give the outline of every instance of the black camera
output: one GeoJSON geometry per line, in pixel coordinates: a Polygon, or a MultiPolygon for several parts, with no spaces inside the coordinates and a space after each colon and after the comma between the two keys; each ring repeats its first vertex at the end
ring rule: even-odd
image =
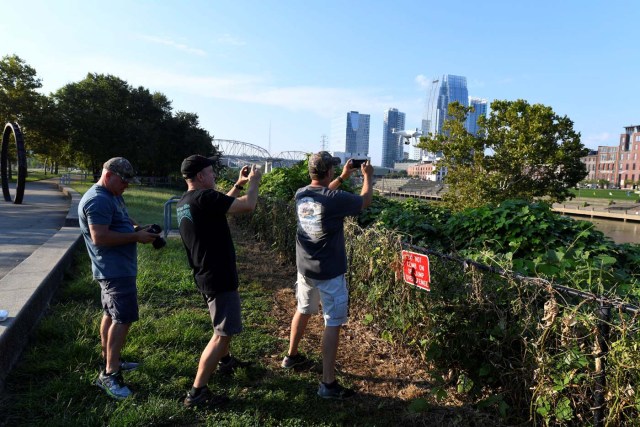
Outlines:
{"type": "MultiPolygon", "coordinates": [[[[143,230],[150,233],[159,234],[162,232],[162,228],[156,224],[151,224],[142,227],[136,226],[135,231],[143,230]]],[[[151,243],[155,249],[159,249],[163,248],[166,244],[166,240],[159,236],[151,243]]]]}

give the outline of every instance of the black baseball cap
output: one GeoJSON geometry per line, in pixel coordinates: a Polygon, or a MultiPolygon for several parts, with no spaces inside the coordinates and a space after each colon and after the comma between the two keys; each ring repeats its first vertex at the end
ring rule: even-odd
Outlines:
{"type": "Polygon", "coordinates": [[[204,156],[200,155],[191,155],[183,160],[181,167],[181,172],[184,178],[192,178],[199,172],[205,168],[209,166],[214,166],[217,164],[217,160],[213,158],[208,158],[204,156]]]}

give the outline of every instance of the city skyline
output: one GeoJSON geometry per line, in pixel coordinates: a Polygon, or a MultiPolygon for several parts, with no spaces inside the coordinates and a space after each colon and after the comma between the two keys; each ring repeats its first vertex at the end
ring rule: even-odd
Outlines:
{"type": "Polygon", "coordinates": [[[274,154],[285,150],[316,151],[322,147],[322,135],[329,135],[332,117],[347,111],[367,112],[371,120],[369,152],[374,164],[381,164],[383,115],[391,106],[406,114],[406,129],[421,128],[432,81],[447,73],[466,77],[469,95],[491,101],[521,99],[550,106],[558,115],[570,117],[586,148],[595,149],[601,145],[615,145],[625,126],[640,124],[640,106],[635,100],[640,89],[636,71],[640,61],[634,54],[636,33],[621,17],[638,15],[640,3],[629,0],[584,3],[540,1],[533,3],[515,3],[503,1],[469,2],[461,15],[444,4],[401,0],[393,7],[399,14],[394,31],[389,31],[389,12],[385,5],[346,3],[333,0],[311,5],[295,2],[263,2],[252,0],[237,2],[114,0],[110,3],[31,0],[21,0],[6,8],[12,16],[0,25],[1,56],[16,54],[35,69],[43,84],[42,93],[49,94],[92,73],[112,74],[134,86],[165,94],[175,110],[198,114],[201,126],[216,138],[245,141],[266,148],[274,154]]]}

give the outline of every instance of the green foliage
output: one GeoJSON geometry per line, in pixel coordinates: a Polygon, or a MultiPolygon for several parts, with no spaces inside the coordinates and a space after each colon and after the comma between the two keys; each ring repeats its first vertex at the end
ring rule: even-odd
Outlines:
{"type": "Polygon", "coordinates": [[[41,80],[37,77],[36,70],[27,64],[18,55],[5,55],[0,62],[0,121],[4,130],[4,124],[10,121],[22,123],[24,118],[29,116],[32,111],[36,110],[36,106],[39,95],[37,91],[42,85],[41,80]]]}
{"type": "MultiPolygon", "coordinates": [[[[432,389],[434,399],[447,399],[447,386],[455,385],[457,392],[478,397],[478,408],[498,414],[508,424],[534,422],[562,425],[584,422],[592,417],[593,379],[596,366],[593,354],[597,328],[596,305],[560,294],[536,281],[536,277],[548,278],[553,282],[634,302],[640,297],[640,245],[617,245],[593,228],[592,224],[563,217],[551,212],[548,204],[514,200],[454,212],[413,200],[399,201],[375,197],[372,205],[354,222],[347,222],[346,237],[349,266],[348,275],[353,316],[380,333],[380,338],[394,345],[407,346],[423,357],[436,379],[432,389]],[[411,241],[421,246],[473,259],[513,273],[505,277],[445,258],[430,255],[431,289],[428,293],[403,283],[400,256],[403,241],[411,241]],[[521,281],[514,278],[513,272],[531,276],[534,280],[521,281]]],[[[640,382],[640,366],[636,319],[617,312],[610,323],[612,331],[609,341],[612,350],[607,359],[607,382],[615,384],[607,390],[612,395],[608,421],[623,423],[640,415],[640,399],[632,392],[640,382]]],[[[295,225],[290,205],[271,200],[265,216],[258,216],[257,232],[268,229],[293,235],[295,225]]],[[[425,411],[425,402],[415,401],[409,406],[412,413],[425,411]]],[[[277,245],[292,257],[295,246],[277,245]]]]}
{"type": "Polygon", "coordinates": [[[260,187],[260,194],[275,197],[287,200],[292,199],[298,189],[309,184],[310,180],[308,169],[308,161],[304,160],[291,167],[274,168],[271,172],[263,175],[260,187]]]}
{"type": "Polygon", "coordinates": [[[560,117],[549,107],[539,104],[530,105],[525,100],[509,101],[492,101],[490,117],[480,117],[478,125],[482,128],[477,137],[468,133],[464,127],[469,109],[454,102],[449,105],[449,119],[445,121],[442,135],[424,137],[418,146],[433,152],[440,151],[445,155],[441,165],[449,170],[445,179],[450,188],[443,198],[444,202],[453,209],[481,206],[486,203],[499,203],[508,199],[524,199],[532,202],[537,197],[547,196],[553,201],[562,201],[571,196],[570,190],[586,175],[585,165],[579,160],[589,152],[580,142],[579,134],[573,130],[573,123],[566,116],[560,117]]]}
{"type": "Polygon", "coordinates": [[[153,94],[143,87],[133,88],[117,76],[89,73],[83,81],[68,84],[56,92],[54,96],[65,125],[72,151],[77,154],[77,161],[97,176],[104,161],[115,156],[123,156],[129,159],[143,176],[164,176],[178,173],[181,161],[190,154],[212,155],[218,153],[211,144],[212,139],[205,129],[200,128],[197,115],[192,113],[178,112],[173,117],[170,103],[163,94],[153,94]]]}

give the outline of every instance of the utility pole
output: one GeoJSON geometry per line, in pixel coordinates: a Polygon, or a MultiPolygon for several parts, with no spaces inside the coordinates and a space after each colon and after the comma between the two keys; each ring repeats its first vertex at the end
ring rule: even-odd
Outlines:
{"type": "Polygon", "coordinates": [[[325,134],[321,135],[321,149],[322,151],[326,151],[327,147],[326,146],[326,140],[327,138],[325,134]]]}

